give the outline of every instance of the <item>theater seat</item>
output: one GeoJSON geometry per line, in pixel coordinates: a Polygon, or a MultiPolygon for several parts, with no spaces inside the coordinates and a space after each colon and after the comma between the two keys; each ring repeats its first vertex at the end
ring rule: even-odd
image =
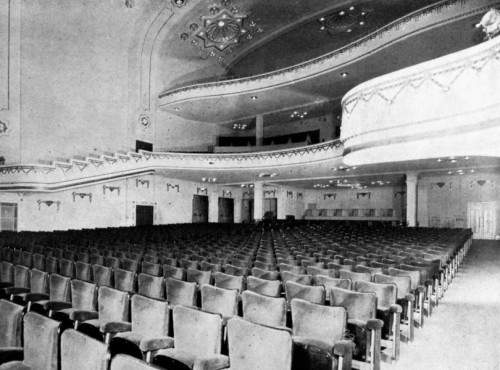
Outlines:
{"type": "Polygon", "coordinates": [[[0,340],[0,348],[11,347],[21,347],[22,343],[22,324],[24,307],[7,300],[0,300],[0,340]]]}
{"type": "Polygon", "coordinates": [[[152,298],[159,299],[164,299],[165,283],[163,277],[159,277],[141,273],[138,276],[138,293],[145,296],[152,298]]]}
{"type": "Polygon", "coordinates": [[[236,289],[241,294],[245,289],[245,280],[244,276],[235,276],[220,272],[216,272],[214,275],[214,286],[226,289],[236,289]]]}
{"type": "Polygon", "coordinates": [[[240,318],[234,318],[228,321],[229,354],[230,362],[229,370],[291,370],[292,366],[292,339],[290,330],[273,328],[249,322],[240,318]]]}
{"type": "Polygon", "coordinates": [[[176,306],[173,310],[174,338],[170,338],[170,348],[159,350],[157,354],[154,358],[153,363],[167,369],[174,368],[179,368],[179,363],[184,364],[188,369],[201,370],[213,370],[226,368],[228,364],[228,356],[221,355],[222,339],[222,327],[223,321],[221,315],[206,312],[193,308],[181,306],[176,306]]]}
{"type": "Polygon", "coordinates": [[[73,327],[78,328],[80,320],[85,318],[76,315],[76,312],[81,311],[96,311],[97,301],[97,285],[91,283],[78,280],[71,280],[71,303],[68,308],[68,303],[66,302],[55,301],[45,308],[54,311],[52,315],[55,319],[65,321],[73,320],[73,327]],[[62,305],[65,308],[61,308],[62,305]]]}
{"type": "Polygon", "coordinates": [[[243,318],[248,321],[259,324],[275,327],[285,327],[286,323],[286,300],[283,298],[270,297],[247,290],[242,293],[243,318]]]}
{"type": "Polygon", "coordinates": [[[247,290],[264,295],[272,297],[277,297],[277,298],[281,296],[282,288],[282,283],[278,280],[268,280],[259,278],[252,276],[248,276],[246,281],[247,283],[247,290]]]}
{"type": "Polygon", "coordinates": [[[347,311],[342,307],[337,307],[325,306],[312,303],[299,299],[294,299],[291,304],[294,349],[293,356],[294,368],[308,370],[323,370],[338,369],[347,370],[351,369],[353,343],[351,341],[343,340],[347,321],[347,311]]]}
{"type": "Polygon", "coordinates": [[[109,365],[108,349],[108,345],[73,329],[69,329],[64,331],[61,337],[61,370],[72,370],[76,369],[81,370],[107,370],[109,365]]]}
{"type": "Polygon", "coordinates": [[[191,283],[182,281],[175,279],[170,278],[166,280],[166,298],[170,305],[181,305],[195,307],[197,306],[197,301],[198,287],[196,283],[191,283]]]}
{"type": "Polygon", "coordinates": [[[206,284],[201,286],[201,307],[204,311],[214,313],[220,314],[225,321],[229,318],[238,315],[238,291],[219,288],[206,284]]]}
{"type": "Polygon", "coordinates": [[[24,317],[24,346],[21,348],[0,349],[0,358],[8,358],[11,356],[19,358],[19,354],[23,353],[23,360],[10,362],[0,366],[1,370],[13,369],[20,370],[30,369],[35,370],[58,370],[59,360],[59,335],[61,323],[34,312],[29,312],[24,317]]]}
{"type": "Polygon", "coordinates": [[[142,361],[133,357],[121,354],[117,354],[119,355],[114,356],[111,362],[110,370],[143,370],[160,369],[162,368],[147,363],[147,362],[142,361]]]}

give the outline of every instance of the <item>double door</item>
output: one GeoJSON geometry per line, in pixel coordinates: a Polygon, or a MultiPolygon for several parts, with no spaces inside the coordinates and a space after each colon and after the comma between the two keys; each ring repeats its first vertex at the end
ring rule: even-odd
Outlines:
{"type": "Polygon", "coordinates": [[[467,227],[472,229],[474,239],[494,239],[496,232],[496,208],[494,202],[468,202],[468,218],[467,227]]]}

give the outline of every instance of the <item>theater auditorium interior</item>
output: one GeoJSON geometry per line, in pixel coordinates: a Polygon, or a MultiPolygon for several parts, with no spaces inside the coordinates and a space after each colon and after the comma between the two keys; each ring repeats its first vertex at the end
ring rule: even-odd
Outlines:
{"type": "Polygon", "coordinates": [[[133,369],[202,370],[343,370],[500,369],[500,36],[500,1],[489,0],[0,0],[0,370],[129,370],[133,369]]]}

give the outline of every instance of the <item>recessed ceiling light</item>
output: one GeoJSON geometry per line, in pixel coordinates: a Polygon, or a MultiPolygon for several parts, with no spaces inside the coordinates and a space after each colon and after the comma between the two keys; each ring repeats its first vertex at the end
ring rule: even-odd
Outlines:
{"type": "Polygon", "coordinates": [[[348,76],[350,74],[346,72],[342,72],[341,74],[340,72],[340,76],[344,78],[348,76]]]}
{"type": "Polygon", "coordinates": [[[253,100],[255,100],[259,97],[255,96],[251,96],[252,101],[253,100]]]}
{"type": "Polygon", "coordinates": [[[175,111],[179,111],[181,109],[179,107],[175,107],[174,109],[175,111]]]}
{"type": "Polygon", "coordinates": [[[356,7],[352,6],[348,9],[351,11],[355,10],[355,8],[356,7]]]}
{"type": "Polygon", "coordinates": [[[442,162],[442,159],[438,158],[440,159],[437,159],[437,162],[442,162]]]}
{"type": "Polygon", "coordinates": [[[352,32],[352,29],[347,29],[347,32],[350,33],[352,32]]]}
{"type": "Polygon", "coordinates": [[[325,30],[325,26],[321,26],[320,29],[321,30],[325,30]]]}
{"type": "Polygon", "coordinates": [[[365,23],[366,22],[362,21],[359,23],[361,26],[365,25],[365,23]]]}
{"type": "Polygon", "coordinates": [[[325,19],[326,18],[322,17],[318,20],[321,22],[325,21],[325,19]]]}
{"type": "Polygon", "coordinates": [[[448,174],[452,174],[452,171],[448,171],[448,174]]]}
{"type": "Polygon", "coordinates": [[[476,171],[473,169],[469,172],[474,173],[476,171]]]}
{"type": "Polygon", "coordinates": [[[345,11],[340,11],[339,14],[340,15],[342,16],[345,15],[345,11]]]}

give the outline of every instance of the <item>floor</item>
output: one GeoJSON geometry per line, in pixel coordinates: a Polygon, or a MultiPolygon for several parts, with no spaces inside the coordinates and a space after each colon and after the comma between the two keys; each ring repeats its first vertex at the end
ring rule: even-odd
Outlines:
{"type": "Polygon", "coordinates": [[[401,359],[394,364],[382,363],[381,370],[420,370],[424,369],[441,370],[472,370],[477,369],[500,370],[500,241],[491,241],[475,240],[468,254],[460,266],[458,273],[430,318],[426,318],[423,328],[415,330],[415,341],[411,344],[401,343],[401,359]]]}

